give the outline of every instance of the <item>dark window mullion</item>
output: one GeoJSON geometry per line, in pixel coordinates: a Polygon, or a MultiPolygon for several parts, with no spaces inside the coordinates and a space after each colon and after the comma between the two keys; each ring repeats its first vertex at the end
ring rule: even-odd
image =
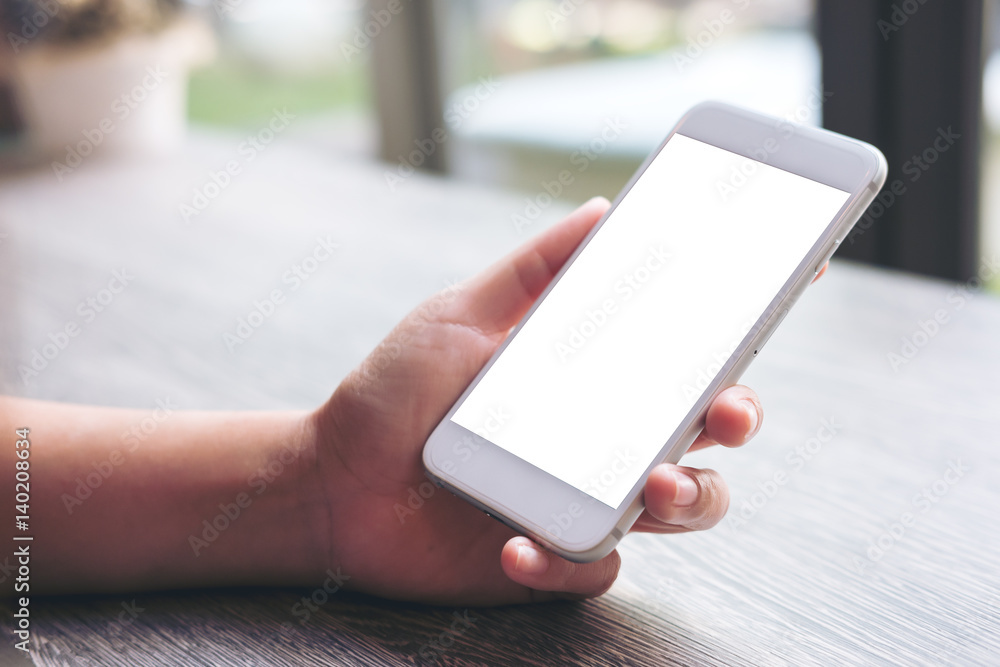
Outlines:
{"type": "Polygon", "coordinates": [[[819,0],[819,22],[825,92],[830,94],[824,109],[825,127],[867,140],[883,149],[891,169],[886,189],[896,182],[907,190],[887,208],[876,203],[860,224],[864,232],[852,234],[842,254],[863,261],[963,281],[977,270],[978,248],[982,74],[982,0],[937,0],[901,2],[897,0],[819,0]],[[962,138],[938,154],[936,162],[925,171],[912,158],[933,147],[940,131],[952,127],[962,138]],[[904,6],[916,11],[900,14],[904,6]]]}

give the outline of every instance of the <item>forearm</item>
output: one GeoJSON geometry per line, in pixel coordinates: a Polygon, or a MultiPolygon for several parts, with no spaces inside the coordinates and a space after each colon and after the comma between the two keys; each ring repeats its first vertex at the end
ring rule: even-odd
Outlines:
{"type": "Polygon", "coordinates": [[[212,585],[311,583],[324,569],[329,511],[316,478],[314,439],[305,413],[223,413],[164,410],[158,412],[56,404],[0,397],[0,480],[0,514],[8,544],[12,534],[32,535],[32,592],[110,591],[212,585]],[[15,529],[14,505],[15,429],[30,428],[30,518],[27,532],[15,529]]]}

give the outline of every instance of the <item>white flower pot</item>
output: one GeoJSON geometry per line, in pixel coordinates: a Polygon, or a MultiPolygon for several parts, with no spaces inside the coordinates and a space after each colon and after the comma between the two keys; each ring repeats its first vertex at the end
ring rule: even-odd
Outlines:
{"type": "Polygon", "coordinates": [[[177,147],[185,134],[188,72],[192,66],[208,60],[215,52],[211,31],[202,22],[181,18],[157,34],[127,35],[104,44],[72,48],[43,45],[24,49],[13,62],[15,93],[26,123],[32,151],[46,158],[64,159],[71,165],[95,153],[114,153],[134,155],[165,154],[177,147]]]}

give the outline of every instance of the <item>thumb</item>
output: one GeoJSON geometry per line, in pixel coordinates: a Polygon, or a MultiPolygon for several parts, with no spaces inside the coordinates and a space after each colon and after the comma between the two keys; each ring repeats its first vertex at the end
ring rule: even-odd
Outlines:
{"type": "Polygon", "coordinates": [[[554,226],[526,243],[512,253],[469,281],[454,305],[454,311],[463,324],[473,327],[486,334],[505,332],[515,325],[548,285],[587,234],[611,206],[604,197],[594,197],[554,226]]]}

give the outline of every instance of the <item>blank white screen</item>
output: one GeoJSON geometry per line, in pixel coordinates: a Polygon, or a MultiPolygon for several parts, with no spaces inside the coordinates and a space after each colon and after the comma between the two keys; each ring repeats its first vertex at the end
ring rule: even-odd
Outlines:
{"type": "Polygon", "coordinates": [[[848,193],[678,134],[674,135],[452,417],[455,423],[486,436],[494,444],[616,509],[692,407],[701,389],[762,314],[849,197],[848,193]],[[742,184],[733,174],[751,172],[742,184]]]}

